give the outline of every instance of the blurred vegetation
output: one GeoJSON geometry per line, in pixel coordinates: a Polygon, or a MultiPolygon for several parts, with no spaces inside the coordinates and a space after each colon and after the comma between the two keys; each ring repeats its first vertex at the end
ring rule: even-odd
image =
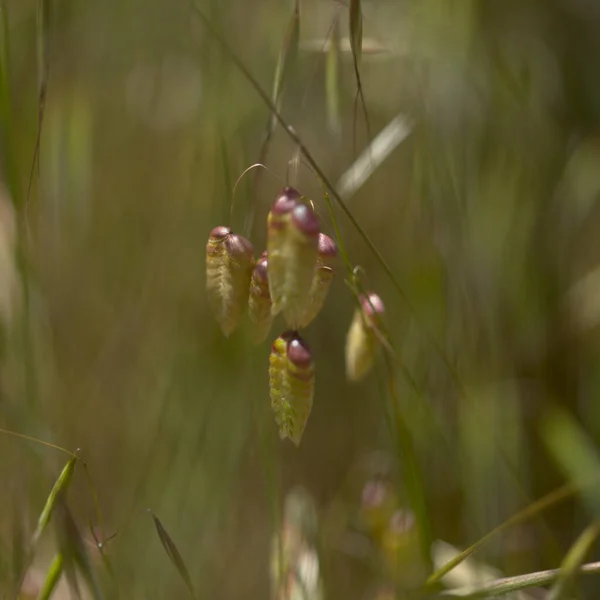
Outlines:
{"type": "MultiPolygon", "coordinates": [[[[420,555],[420,517],[429,516],[434,538],[464,549],[507,519],[562,484],[572,485],[557,503],[493,537],[476,557],[501,577],[566,566],[552,597],[596,598],[600,580],[593,574],[576,581],[577,564],[597,558],[598,494],[584,490],[596,468],[599,437],[600,210],[600,77],[600,5],[594,0],[366,0],[362,1],[300,0],[298,55],[288,61],[282,89],[274,76],[294,8],[293,2],[225,0],[170,1],[166,0],[2,0],[0,122],[0,316],[3,322],[0,373],[0,427],[74,451],[80,457],[71,480],[48,498],[69,457],[64,452],[3,432],[0,441],[0,598],[9,596],[25,573],[22,597],[68,597],[69,583],[91,597],[184,598],[191,586],[198,598],[266,598],[277,575],[272,550],[292,542],[304,570],[294,576],[320,587],[310,598],[400,598],[432,574],[420,555]],[[356,305],[341,262],[323,311],[305,332],[317,365],[314,405],[300,448],[279,440],[268,402],[268,342],[253,347],[247,324],[225,339],[209,310],[205,293],[205,248],[209,231],[226,224],[252,239],[257,257],[265,246],[265,216],[287,177],[314,201],[329,235],[335,231],[316,175],[294,160],[298,149],[224,50],[192,7],[199,7],[278,106],[332,183],[339,179],[380,132],[400,114],[412,124],[410,133],[347,200],[348,208],[388,263],[403,295],[338,207],[333,209],[344,246],[364,285],[382,296],[394,356],[384,349],[376,370],[358,385],[346,382],[343,344],[356,305]],[[300,485],[319,529],[294,537],[296,522],[279,532],[286,494],[300,485]],[[410,489],[412,451],[423,474],[424,496],[417,507],[410,489]],[[230,221],[233,186],[243,170],[261,159],[278,178],[253,171],[240,180],[230,221]],[[362,13],[362,54],[353,58],[359,34],[348,23],[362,13]],[[46,504],[56,530],[45,522],[37,544],[38,516],[46,504]],[[359,71],[368,123],[356,90],[359,71]]],[[[285,327],[277,319],[270,339],[285,327]]],[[[288,589],[276,598],[297,597],[288,589]]]]}

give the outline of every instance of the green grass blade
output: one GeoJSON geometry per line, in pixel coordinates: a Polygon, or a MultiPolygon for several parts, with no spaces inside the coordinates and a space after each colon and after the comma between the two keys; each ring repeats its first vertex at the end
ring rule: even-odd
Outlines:
{"type": "Polygon", "coordinates": [[[432,586],[439,582],[442,578],[474,553],[484,547],[498,535],[511,527],[529,520],[541,513],[543,511],[571,497],[577,492],[579,488],[573,484],[569,483],[553,491],[534,502],[496,527],[443,566],[430,576],[426,583],[427,586],[432,586]]]}
{"type": "Polygon", "coordinates": [[[336,19],[333,24],[332,29],[330,45],[327,54],[325,73],[325,87],[328,124],[331,133],[339,140],[342,128],[341,122],[339,62],[340,64],[340,30],[339,21],[336,19]]]}
{"type": "MultiPolygon", "coordinates": [[[[559,569],[545,570],[522,575],[504,578],[489,582],[477,587],[464,587],[447,590],[440,593],[440,596],[447,597],[478,598],[497,597],[528,588],[548,585],[556,581],[562,571],[559,569]]],[[[583,565],[578,570],[578,574],[600,574],[600,561],[583,565]]]]}
{"type": "Polygon", "coordinates": [[[349,11],[349,20],[350,42],[351,49],[355,65],[359,65],[361,60],[362,55],[363,23],[361,5],[361,0],[350,0],[349,11]]]}
{"type": "Polygon", "coordinates": [[[43,585],[37,597],[37,600],[49,600],[53,593],[63,573],[64,563],[64,558],[61,552],[54,557],[54,558],[49,568],[43,585]]]}
{"type": "Polygon", "coordinates": [[[45,505],[39,518],[37,526],[32,539],[32,546],[36,545],[45,529],[49,523],[54,509],[63,494],[69,485],[73,474],[77,458],[71,458],[64,467],[59,477],[55,483],[46,501],[45,505]]]}
{"type": "Polygon", "coordinates": [[[0,144],[3,149],[3,170],[7,185],[10,192],[12,201],[18,210],[21,200],[18,172],[14,156],[14,149],[12,127],[12,113],[10,70],[9,30],[8,17],[8,12],[5,0],[0,0],[0,133],[2,137],[0,144]]]}
{"type": "Polygon", "coordinates": [[[424,482],[418,457],[415,450],[411,432],[404,419],[395,387],[394,368],[390,355],[386,351],[384,355],[387,374],[390,399],[392,407],[397,437],[398,453],[402,466],[403,476],[409,501],[415,516],[419,537],[422,558],[430,573],[432,569],[431,549],[433,542],[433,535],[427,505],[424,482]]]}
{"type": "Polygon", "coordinates": [[[70,577],[72,584],[76,586],[75,572],[75,568],[79,571],[87,585],[91,593],[94,600],[102,600],[103,596],[94,567],[88,553],[86,544],[70,511],[64,499],[61,499],[57,506],[59,548],[64,558],[66,575],[70,577]]]}
{"type": "Polygon", "coordinates": [[[181,577],[189,591],[192,598],[197,598],[189,572],[181,555],[174,542],[156,515],[150,510],[155,525],[158,536],[163,547],[169,558],[181,577]]]}
{"type": "MultiPolygon", "coordinates": [[[[282,46],[278,58],[274,79],[272,95],[273,104],[280,110],[286,79],[295,68],[297,61],[299,43],[300,25],[299,0],[295,0],[293,11],[287,26],[282,46]]],[[[274,115],[270,115],[267,137],[271,136],[277,124],[277,120],[274,115]]]]}
{"type": "Polygon", "coordinates": [[[21,589],[25,576],[33,560],[40,539],[47,527],[51,519],[53,513],[57,505],[63,496],[71,481],[77,459],[74,455],[67,463],[63,469],[50,492],[42,511],[38,519],[38,523],[30,541],[26,556],[24,560],[18,577],[15,583],[14,598],[18,597],[19,590],[21,589]]]}
{"type": "Polygon", "coordinates": [[[596,540],[600,534],[600,521],[594,521],[584,530],[575,542],[565,557],[562,563],[559,575],[556,582],[546,600],[563,600],[569,592],[569,588],[579,571],[581,566],[596,540]]]}
{"type": "Polygon", "coordinates": [[[561,409],[554,409],[548,413],[542,424],[541,430],[543,439],[549,451],[559,466],[582,493],[582,499],[588,509],[595,519],[600,519],[600,488],[596,485],[589,485],[591,481],[597,481],[600,470],[600,459],[593,443],[585,434],[577,422],[565,411],[561,409]]]}

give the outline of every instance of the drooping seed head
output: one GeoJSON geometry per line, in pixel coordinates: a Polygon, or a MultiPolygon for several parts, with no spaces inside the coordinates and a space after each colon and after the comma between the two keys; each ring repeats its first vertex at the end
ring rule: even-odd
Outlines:
{"type": "Polygon", "coordinates": [[[249,308],[249,317],[252,324],[252,336],[254,343],[261,343],[266,337],[271,327],[273,318],[272,313],[272,305],[269,288],[268,275],[268,260],[266,256],[266,252],[263,253],[255,265],[250,284],[250,292],[248,304],[249,308]]]}
{"type": "Polygon", "coordinates": [[[299,444],[305,427],[311,411],[314,389],[314,366],[310,349],[307,344],[296,332],[288,331],[283,334],[273,342],[270,359],[270,386],[271,404],[279,430],[280,438],[288,437],[297,445],[299,444]]]}
{"type": "Polygon", "coordinates": [[[369,372],[373,365],[380,342],[377,336],[377,328],[380,324],[380,320],[385,311],[383,303],[377,294],[370,293],[359,297],[360,308],[356,309],[346,340],[346,368],[347,376],[350,381],[357,381],[361,379],[369,372]]]}
{"type": "Polygon", "coordinates": [[[233,233],[228,227],[215,227],[211,232],[207,246],[206,271],[207,292],[209,303],[221,328],[226,336],[230,335],[239,323],[248,299],[250,280],[254,264],[254,247],[245,237],[233,233]]]}
{"type": "Polygon", "coordinates": [[[371,535],[375,537],[381,534],[388,525],[390,517],[393,513],[396,507],[396,496],[389,482],[379,479],[375,479],[367,483],[363,489],[361,496],[361,514],[363,522],[371,535]]]}

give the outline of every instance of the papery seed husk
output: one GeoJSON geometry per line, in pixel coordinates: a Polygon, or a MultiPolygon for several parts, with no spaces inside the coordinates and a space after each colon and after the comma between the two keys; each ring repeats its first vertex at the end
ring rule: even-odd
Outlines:
{"type": "Polygon", "coordinates": [[[295,332],[286,332],[275,341],[272,347],[270,359],[270,381],[271,403],[281,439],[289,438],[295,445],[299,445],[311,411],[314,392],[314,365],[310,349],[304,340],[295,332]]]}
{"type": "Polygon", "coordinates": [[[245,307],[248,301],[250,282],[254,265],[254,250],[252,244],[244,238],[234,233],[226,227],[216,227],[211,232],[207,246],[206,272],[207,276],[207,288],[208,300],[216,319],[225,335],[229,336],[239,324],[245,307]]]}
{"type": "Polygon", "coordinates": [[[291,214],[295,207],[299,204],[301,197],[299,192],[293,188],[286,186],[275,201],[268,216],[267,224],[268,279],[273,315],[281,311],[281,297],[285,280],[286,265],[285,246],[291,221],[291,214]]]}
{"type": "Polygon", "coordinates": [[[264,341],[270,330],[272,323],[273,317],[271,309],[272,305],[269,289],[268,276],[268,263],[267,252],[264,252],[256,263],[251,277],[249,300],[248,304],[249,308],[249,317],[252,324],[252,340],[257,344],[264,341]]]}
{"type": "Polygon", "coordinates": [[[318,255],[318,237],[320,226],[318,220],[311,206],[302,204],[296,207],[293,211],[287,237],[284,244],[284,255],[286,263],[286,267],[280,300],[280,306],[287,324],[292,329],[296,330],[301,326],[304,316],[310,304],[310,293],[318,255]]]}
{"type": "Polygon", "coordinates": [[[328,294],[330,285],[334,275],[333,265],[337,254],[337,249],[334,241],[327,235],[320,233],[318,241],[318,253],[316,267],[314,272],[310,290],[310,299],[301,323],[302,328],[308,326],[320,312],[328,294]]]}
{"type": "Polygon", "coordinates": [[[362,379],[371,369],[374,363],[380,343],[376,332],[381,314],[384,312],[384,306],[379,297],[375,294],[363,295],[359,298],[361,308],[356,308],[346,341],[346,372],[348,380],[356,382],[362,379]]]}

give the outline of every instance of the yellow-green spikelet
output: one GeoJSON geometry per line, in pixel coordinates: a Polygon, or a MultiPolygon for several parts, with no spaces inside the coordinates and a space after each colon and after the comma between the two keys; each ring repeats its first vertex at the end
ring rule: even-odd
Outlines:
{"type": "Polygon", "coordinates": [[[265,339],[269,332],[273,321],[272,306],[268,282],[268,263],[267,252],[264,252],[256,263],[252,274],[248,304],[249,308],[249,317],[252,324],[252,336],[254,343],[260,343],[265,339]]]}
{"type": "Polygon", "coordinates": [[[303,203],[297,191],[292,188],[286,188],[272,207],[268,220],[269,285],[272,303],[272,311],[274,315],[282,312],[288,326],[294,330],[299,328],[310,303],[310,292],[317,261],[320,224],[311,206],[307,203],[303,203]]]}
{"type": "Polygon", "coordinates": [[[312,408],[314,389],[314,365],[310,349],[306,343],[297,333],[289,331],[283,334],[273,342],[270,358],[270,384],[271,404],[279,430],[280,439],[289,438],[294,444],[299,445],[312,408]]]}
{"type": "Polygon", "coordinates": [[[281,299],[287,266],[286,250],[287,238],[291,220],[291,213],[298,204],[301,197],[298,191],[293,188],[286,187],[275,201],[269,213],[267,220],[267,243],[268,265],[268,278],[273,314],[277,314],[281,309],[281,299]]]}
{"type": "Polygon", "coordinates": [[[346,373],[349,381],[360,381],[370,370],[374,363],[379,345],[379,340],[376,333],[376,329],[378,325],[378,320],[384,311],[384,306],[380,298],[375,293],[359,297],[360,307],[356,309],[346,340],[346,373]]]}
{"type": "Polygon", "coordinates": [[[254,262],[254,250],[252,244],[241,236],[235,234],[227,227],[216,227],[211,232],[206,250],[206,282],[208,302],[224,334],[228,336],[233,332],[239,323],[248,300],[249,288],[254,262]]]}
{"type": "Polygon", "coordinates": [[[328,294],[329,288],[334,276],[334,271],[333,267],[337,254],[337,250],[336,245],[332,238],[320,232],[318,240],[318,253],[316,266],[314,272],[310,290],[310,299],[306,310],[303,316],[301,324],[302,328],[308,326],[320,312],[328,294]]]}

